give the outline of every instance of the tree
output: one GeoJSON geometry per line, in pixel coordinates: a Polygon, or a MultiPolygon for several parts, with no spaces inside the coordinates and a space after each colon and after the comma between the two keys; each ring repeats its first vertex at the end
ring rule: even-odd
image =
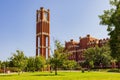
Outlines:
{"type": "Polygon", "coordinates": [[[10,59],[11,62],[12,60],[13,66],[18,68],[18,73],[19,75],[21,70],[22,72],[25,68],[27,63],[27,60],[25,56],[23,51],[16,50],[16,54],[15,52],[12,57],[10,59]]]}
{"type": "Polygon", "coordinates": [[[26,66],[27,70],[28,71],[33,71],[34,73],[35,69],[35,58],[33,57],[29,57],[27,63],[27,68],[26,66]]]}
{"type": "Polygon", "coordinates": [[[83,63],[87,66],[86,67],[90,68],[94,68],[93,67],[91,63],[93,62],[94,64],[95,59],[95,55],[96,53],[94,48],[89,48],[86,50],[85,51],[83,55],[85,58],[85,62],[83,63]]]}
{"type": "Polygon", "coordinates": [[[59,41],[56,40],[55,43],[56,48],[52,57],[50,57],[49,62],[50,66],[55,70],[55,75],[57,75],[57,69],[61,67],[62,67],[63,63],[67,58],[66,54],[65,53],[64,48],[59,41]]]}
{"type": "Polygon", "coordinates": [[[40,56],[36,56],[38,57],[29,57],[27,63],[27,71],[34,71],[32,72],[37,71],[38,71],[43,69],[45,64],[46,64],[46,60],[42,57],[40,56]]]}
{"type": "Polygon", "coordinates": [[[110,50],[108,45],[104,45],[103,47],[96,47],[98,46],[90,48],[89,48],[85,51],[83,55],[84,55],[85,59],[85,64],[87,64],[89,68],[93,68],[95,66],[101,66],[101,68],[104,64],[104,66],[108,66],[109,65],[111,61],[110,50]]]}
{"type": "Polygon", "coordinates": [[[3,69],[5,65],[6,68],[9,67],[9,61],[3,61],[1,64],[1,65],[3,69]]]}
{"type": "Polygon", "coordinates": [[[2,61],[0,61],[0,68],[1,70],[2,62],[2,61]]]}
{"type": "Polygon", "coordinates": [[[4,72],[5,73],[9,68],[9,61],[3,61],[1,64],[1,68],[4,72]]]}
{"type": "Polygon", "coordinates": [[[37,71],[42,70],[43,67],[44,69],[44,65],[46,64],[46,61],[44,57],[38,56],[35,58],[35,68],[37,71]]]}
{"type": "Polygon", "coordinates": [[[110,5],[111,5],[114,7],[109,10],[104,10],[104,14],[100,15],[99,18],[101,19],[100,24],[105,25],[107,25],[107,30],[109,33],[110,39],[110,43],[111,55],[112,57],[120,62],[120,1],[118,0],[110,0],[110,5]]]}
{"type": "Polygon", "coordinates": [[[63,63],[63,67],[64,69],[68,69],[72,70],[74,67],[75,69],[75,67],[77,64],[77,62],[73,60],[65,60],[63,63]]]}
{"type": "Polygon", "coordinates": [[[110,54],[111,54],[110,48],[108,44],[107,44],[105,45],[104,46],[100,48],[101,57],[100,62],[101,60],[101,64],[100,64],[102,68],[102,66],[103,64],[106,68],[109,64],[110,65],[112,58],[110,54]]]}

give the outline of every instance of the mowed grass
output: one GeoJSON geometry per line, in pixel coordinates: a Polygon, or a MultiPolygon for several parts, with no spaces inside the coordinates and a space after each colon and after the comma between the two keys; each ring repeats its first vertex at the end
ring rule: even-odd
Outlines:
{"type": "Polygon", "coordinates": [[[57,76],[55,75],[53,74],[55,73],[45,72],[32,72],[34,73],[30,72],[32,73],[28,72],[30,73],[26,72],[28,73],[23,73],[19,75],[17,74],[5,74],[7,75],[0,74],[0,80],[120,80],[120,73],[103,72],[89,72],[81,73],[81,71],[70,71],[72,72],[66,71],[68,72],[64,71],[59,71],[57,76]]]}

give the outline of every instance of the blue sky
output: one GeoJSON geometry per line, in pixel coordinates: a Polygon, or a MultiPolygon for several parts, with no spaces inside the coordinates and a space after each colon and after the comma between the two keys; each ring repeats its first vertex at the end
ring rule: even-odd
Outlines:
{"type": "Polygon", "coordinates": [[[25,55],[28,56],[35,56],[35,39],[36,33],[36,10],[39,9],[41,8],[39,7],[43,7],[46,9],[50,9],[50,16],[51,40],[51,48],[54,49],[53,39],[58,39],[63,45],[65,41],[69,41],[71,39],[75,39],[73,40],[79,41],[79,37],[81,36],[83,37],[89,34],[94,37],[99,38],[104,38],[108,37],[107,34],[106,27],[104,26],[99,25],[100,18],[99,20],[98,15],[102,14],[104,12],[102,11],[110,8],[109,4],[109,0],[0,0],[0,60],[6,60],[10,57],[11,57],[13,53],[15,53],[16,50],[20,50],[24,51],[25,55]]]}

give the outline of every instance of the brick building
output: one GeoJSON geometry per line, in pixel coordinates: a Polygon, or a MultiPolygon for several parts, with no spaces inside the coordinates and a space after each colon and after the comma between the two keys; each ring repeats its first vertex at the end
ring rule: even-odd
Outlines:
{"type": "Polygon", "coordinates": [[[102,46],[107,42],[108,42],[109,39],[108,38],[106,39],[98,39],[90,36],[90,35],[86,35],[88,36],[82,38],[82,37],[79,38],[79,42],[77,42],[72,39],[70,41],[66,42],[65,43],[65,50],[66,50],[70,53],[72,54],[69,56],[70,61],[71,60],[74,60],[79,63],[79,62],[83,62],[84,61],[84,57],[82,55],[84,50],[86,50],[88,48],[97,46],[101,47],[102,46]]]}

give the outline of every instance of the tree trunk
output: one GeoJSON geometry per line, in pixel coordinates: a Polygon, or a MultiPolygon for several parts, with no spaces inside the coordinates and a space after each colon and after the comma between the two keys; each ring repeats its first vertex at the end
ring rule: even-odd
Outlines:
{"type": "Polygon", "coordinates": [[[55,75],[57,75],[57,67],[55,67],[55,75]]]}
{"type": "Polygon", "coordinates": [[[20,71],[22,70],[18,69],[18,75],[20,75],[20,71]]]}
{"type": "Polygon", "coordinates": [[[120,73],[120,62],[118,62],[118,70],[120,73]]]}
{"type": "Polygon", "coordinates": [[[20,71],[18,71],[18,75],[20,75],[20,71]]]}

